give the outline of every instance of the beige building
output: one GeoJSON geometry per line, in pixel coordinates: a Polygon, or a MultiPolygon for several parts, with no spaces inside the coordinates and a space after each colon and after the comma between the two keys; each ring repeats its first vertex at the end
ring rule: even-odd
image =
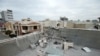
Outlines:
{"type": "Polygon", "coordinates": [[[94,28],[94,24],[91,22],[86,22],[78,21],[80,22],[76,21],[68,21],[66,27],[67,28],[72,28],[85,29],[93,29],[94,28]]]}
{"type": "Polygon", "coordinates": [[[13,25],[15,24],[12,22],[8,22],[4,23],[4,26],[5,30],[14,30],[13,25]]]}
{"type": "Polygon", "coordinates": [[[74,23],[70,21],[68,21],[66,25],[66,28],[74,28],[74,23]]]}
{"type": "Polygon", "coordinates": [[[44,28],[45,27],[50,27],[59,28],[57,27],[61,28],[66,27],[67,21],[65,22],[66,21],[57,20],[53,20],[47,19],[43,21],[41,21],[41,22],[44,28]]]}
{"type": "Polygon", "coordinates": [[[94,25],[92,22],[88,22],[76,21],[65,21],[57,20],[59,21],[55,20],[45,19],[47,20],[42,21],[43,28],[44,27],[48,27],[61,28],[73,28],[86,29],[93,29],[94,25]]]}
{"type": "Polygon", "coordinates": [[[78,28],[85,29],[93,29],[94,28],[94,24],[91,22],[75,22],[74,24],[74,28],[78,28]]]}
{"type": "Polygon", "coordinates": [[[41,27],[40,23],[35,22],[33,21],[29,18],[25,19],[22,19],[22,21],[18,21],[13,23],[11,22],[6,22],[5,25],[6,30],[9,30],[14,31],[12,32],[18,35],[21,35],[33,32],[37,31],[41,31],[41,27]]]}

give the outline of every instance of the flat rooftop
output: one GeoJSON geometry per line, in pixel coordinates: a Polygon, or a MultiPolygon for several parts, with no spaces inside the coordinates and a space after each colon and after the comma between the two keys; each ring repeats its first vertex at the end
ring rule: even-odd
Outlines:
{"type": "Polygon", "coordinates": [[[40,32],[33,34],[35,33],[28,34],[23,36],[19,36],[16,38],[11,38],[3,40],[0,40],[0,56],[39,56],[40,53],[40,56],[100,56],[100,31],[89,31],[85,30],[73,29],[58,29],[60,30],[52,29],[51,28],[47,30],[44,33],[44,34],[40,32]],[[34,49],[30,48],[30,45],[37,43],[41,38],[43,38],[46,37],[47,39],[47,44],[45,48],[39,47],[41,46],[36,46],[34,49]],[[74,43],[74,47],[69,49],[65,51],[62,49],[62,45],[61,44],[66,40],[68,40],[74,43]],[[86,47],[90,48],[91,52],[88,52],[88,53],[82,50],[83,47],[86,47]],[[55,41],[62,43],[58,45],[53,43],[55,42],[55,41]],[[78,46],[79,45],[81,46],[78,46]]]}
{"type": "MultiPolygon", "coordinates": [[[[50,40],[45,48],[42,48],[39,46],[34,49],[32,49],[30,48],[23,51],[16,55],[14,56],[38,56],[38,54],[41,54],[41,56],[47,56],[49,55],[44,55],[44,53],[48,52],[52,53],[53,56],[55,54],[59,56],[63,55],[61,56],[100,56],[100,50],[95,49],[91,48],[90,47],[91,51],[91,52],[88,53],[84,51],[81,49],[83,46],[78,46],[74,45],[74,47],[69,49],[64,52],[65,51],[60,48],[57,48],[58,50],[53,49],[57,46],[53,43],[56,41],[62,42],[59,40],[50,40]],[[38,51],[41,50],[44,52],[42,54],[38,51]],[[61,54],[61,55],[60,55],[60,54],[61,54]]],[[[60,46],[59,44],[58,46],[60,46]]]]}

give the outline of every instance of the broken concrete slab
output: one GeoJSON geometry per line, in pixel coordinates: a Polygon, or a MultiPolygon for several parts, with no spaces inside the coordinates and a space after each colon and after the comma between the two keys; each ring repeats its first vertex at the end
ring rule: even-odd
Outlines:
{"type": "Polygon", "coordinates": [[[87,47],[83,47],[82,50],[84,50],[86,52],[91,52],[91,49],[87,47]]]}

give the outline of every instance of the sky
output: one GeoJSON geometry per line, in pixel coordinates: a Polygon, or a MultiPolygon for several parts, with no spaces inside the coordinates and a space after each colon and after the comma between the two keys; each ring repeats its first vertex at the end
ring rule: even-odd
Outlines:
{"type": "Polygon", "coordinates": [[[24,18],[32,18],[34,20],[44,20],[48,18],[52,20],[59,20],[61,16],[62,17],[64,16],[66,17],[70,20],[79,20],[77,19],[81,20],[85,20],[90,19],[88,20],[98,19],[96,18],[100,17],[100,0],[0,0],[0,11],[9,9],[13,10],[14,18],[16,20],[20,20],[24,18]]]}

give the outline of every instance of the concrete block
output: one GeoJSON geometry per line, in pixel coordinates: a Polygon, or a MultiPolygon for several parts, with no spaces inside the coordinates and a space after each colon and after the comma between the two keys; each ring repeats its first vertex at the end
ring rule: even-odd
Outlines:
{"type": "Polygon", "coordinates": [[[91,49],[87,47],[83,47],[82,50],[84,50],[86,52],[91,52],[91,49]]]}
{"type": "Polygon", "coordinates": [[[36,45],[34,44],[30,44],[30,48],[33,49],[37,48],[36,47],[36,45]]]}

